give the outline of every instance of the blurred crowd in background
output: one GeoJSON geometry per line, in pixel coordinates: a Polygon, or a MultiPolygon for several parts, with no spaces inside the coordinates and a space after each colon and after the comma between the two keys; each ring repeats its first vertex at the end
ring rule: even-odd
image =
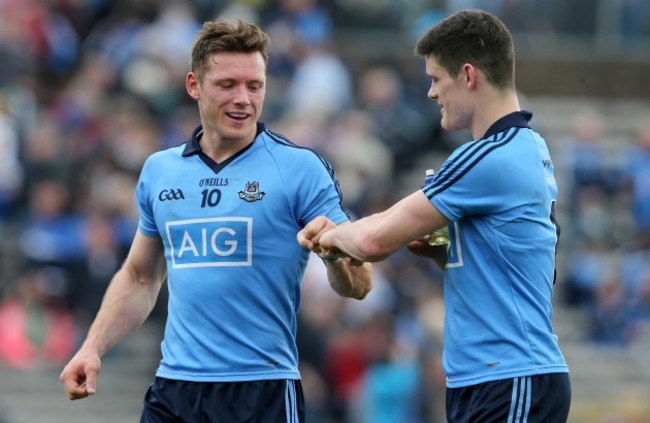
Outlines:
{"type": "MultiPolygon", "coordinates": [[[[438,106],[426,99],[428,85],[420,59],[412,58],[421,73],[414,79],[392,60],[367,60],[354,64],[342,58],[334,35],[340,30],[363,27],[406,34],[404,57],[411,57],[413,43],[424,29],[451,10],[476,6],[499,14],[514,31],[530,28],[540,32],[567,31],[588,36],[597,30],[598,20],[587,10],[600,2],[484,0],[427,1],[423,0],[258,0],[236,1],[190,0],[0,0],[0,363],[26,369],[42,361],[61,367],[78,345],[98,309],[104,290],[124,257],[138,223],[133,191],[143,160],[154,151],[184,142],[199,121],[196,106],[186,94],[184,84],[191,44],[202,22],[219,16],[237,17],[259,23],[272,37],[267,97],[262,121],[298,144],[313,148],[332,162],[343,189],[345,204],[355,216],[364,216],[387,207],[407,192],[418,189],[406,175],[424,175],[425,167],[436,167],[457,144],[470,138],[440,131],[438,106]]],[[[341,299],[330,291],[321,261],[311,261],[305,276],[298,339],[310,422],[341,421],[374,423],[440,421],[445,377],[440,367],[442,315],[442,273],[432,264],[401,251],[377,266],[374,292],[362,302],[341,299]]],[[[553,143],[559,147],[554,158],[560,190],[564,195],[558,301],[587,315],[584,341],[624,347],[642,335],[638,323],[650,320],[650,119],[640,120],[636,132],[613,149],[605,137],[604,119],[595,109],[576,112],[573,130],[553,143]]],[[[620,37],[628,43],[650,35],[650,2],[629,0],[620,2],[620,37]]],[[[151,319],[164,321],[164,294],[151,319]]]]}

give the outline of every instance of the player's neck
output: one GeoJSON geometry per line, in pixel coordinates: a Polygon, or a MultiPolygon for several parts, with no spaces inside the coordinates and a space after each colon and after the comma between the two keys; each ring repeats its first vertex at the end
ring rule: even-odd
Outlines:
{"type": "Polygon", "coordinates": [[[231,157],[254,141],[254,139],[242,138],[229,138],[221,136],[217,134],[204,132],[204,134],[200,141],[201,151],[217,163],[221,163],[231,157]]]}
{"type": "Polygon", "coordinates": [[[511,113],[521,110],[516,92],[512,91],[511,92],[499,93],[495,92],[490,95],[485,97],[486,100],[477,105],[476,113],[470,131],[474,139],[479,139],[483,137],[488,129],[498,120],[511,113]]]}

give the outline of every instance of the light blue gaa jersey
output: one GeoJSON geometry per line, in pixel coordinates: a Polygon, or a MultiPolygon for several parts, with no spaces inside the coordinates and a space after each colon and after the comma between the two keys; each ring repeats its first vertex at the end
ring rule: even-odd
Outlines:
{"type": "Polygon", "coordinates": [[[284,379],[299,379],[297,351],[295,347],[296,325],[295,315],[300,303],[300,285],[309,252],[298,244],[296,235],[305,224],[322,214],[338,224],[348,220],[337,181],[330,165],[311,150],[300,147],[269,131],[260,122],[254,143],[223,163],[217,164],[200,151],[199,140],[202,134],[200,126],[185,144],[153,154],[145,163],[137,187],[136,196],[140,214],[139,229],[145,236],[162,238],[167,262],[169,299],[168,314],[162,346],[162,359],[156,375],[167,378],[194,381],[238,381],[284,379]]]}
{"type": "Polygon", "coordinates": [[[529,127],[530,113],[523,111],[510,114],[495,123],[482,139],[466,143],[454,151],[443,165],[431,184],[423,187],[424,192],[439,211],[451,221],[447,263],[444,275],[444,293],[446,310],[443,361],[448,387],[462,387],[494,380],[548,373],[569,372],[551,325],[552,299],[555,269],[555,251],[559,235],[554,213],[557,190],[551,158],[544,140],[529,127]]]}

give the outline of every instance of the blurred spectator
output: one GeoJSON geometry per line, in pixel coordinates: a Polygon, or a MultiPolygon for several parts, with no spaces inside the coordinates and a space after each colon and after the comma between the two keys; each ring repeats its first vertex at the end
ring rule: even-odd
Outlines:
{"type": "Polygon", "coordinates": [[[126,248],[120,245],[113,221],[107,216],[100,213],[93,213],[84,220],[82,229],[81,240],[84,252],[75,271],[75,288],[71,295],[70,305],[80,329],[87,330],[99,309],[104,294],[113,276],[121,265],[126,255],[126,248]]]}
{"type": "Polygon", "coordinates": [[[105,125],[106,103],[110,97],[111,90],[116,86],[116,70],[107,57],[97,54],[88,54],[80,61],[78,69],[52,98],[47,105],[46,113],[54,122],[57,126],[57,131],[60,135],[59,144],[63,154],[77,169],[81,166],[86,166],[101,155],[103,149],[105,125]]]}
{"type": "Polygon", "coordinates": [[[137,42],[140,46],[140,50],[145,54],[151,57],[158,57],[170,71],[173,81],[179,81],[184,88],[184,76],[188,70],[188,61],[187,52],[191,50],[191,46],[197,33],[201,27],[199,22],[195,17],[190,2],[186,0],[166,0],[161,2],[157,10],[155,19],[146,25],[138,35],[137,42]]]}
{"type": "Polygon", "coordinates": [[[635,319],[627,303],[627,299],[624,288],[616,275],[609,277],[605,277],[595,291],[595,298],[589,310],[590,322],[589,320],[588,336],[591,341],[612,346],[624,346],[633,340],[635,336],[635,319]]]}
{"type": "Polygon", "coordinates": [[[300,354],[300,366],[306,410],[306,417],[310,422],[319,423],[325,423],[329,421],[333,399],[331,381],[326,369],[326,358],[325,353],[331,340],[339,328],[341,317],[346,306],[345,299],[337,295],[329,288],[327,278],[325,265],[315,254],[311,254],[303,278],[301,290],[301,305],[298,317],[297,344],[300,354]]]}
{"type": "Polygon", "coordinates": [[[303,279],[301,308],[299,315],[299,327],[297,339],[301,360],[301,367],[307,371],[303,375],[303,387],[305,394],[307,411],[310,421],[321,422],[339,421],[352,416],[355,400],[352,395],[360,395],[358,388],[366,367],[365,363],[372,347],[361,335],[366,327],[373,326],[370,322],[390,313],[395,303],[394,293],[379,267],[373,268],[374,280],[373,291],[361,302],[347,300],[334,294],[327,285],[326,270],[320,259],[311,254],[303,279]]]}
{"type": "Polygon", "coordinates": [[[297,119],[312,119],[325,121],[346,111],[352,104],[352,75],[340,58],[326,48],[311,45],[304,47],[304,53],[287,88],[285,113],[297,119]]]}
{"type": "Polygon", "coordinates": [[[84,207],[84,212],[92,216],[98,214],[110,219],[115,236],[122,252],[126,252],[131,242],[136,229],[139,215],[133,200],[137,179],[135,175],[115,169],[111,164],[101,162],[90,172],[84,207]]]}
{"type": "Polygon", "coordinates": [[[438,115],[423,115],[412,103],[407,96],[400,75],[392,68],[382,65],[378,65],[365,70],[361,75],[359,81],[359,106],[368,112],[372,119],[374,134],[391,150],[393,157],[393,172],[401,172],[410,169],[421,154],[441,147],[434,136],[439,128],[440,117],[438,108],[431,109],[438,115]]]}
{"type": "Polygon", "coordinates": [[[601,189],[597,186],[591,185],[581,187],[576,193],[576,196],[573,200],[573,220],[570,222],[569,229],[575,231],[577,236],[574,240],[578,242],[588,242],[592,240],[599,243],[608,243],[611,245],[615,245],[617,237],[610,207],[610,197],[601,189]]]}
{"type": "MultiPolygon", "coordinates": [[[[268,0],[238,0],[240,1],[228,2],[217,15],[221,18],[230,19],[240,19],[244,21],[255,23],[260,25],[261,15],[262,14],[261,10],[267,1],[268,0]]],[[[199,14],[199,16],[211,16],[207,15],[199,14]]]]}
{"type": "Polygon", "coordinates": [[[80,237],[81,221],[78,215],[70,210],[70,194],[67,187],[57,179],[45,179],[33,185],[29,194],[29,210],[24,222],[19,244],[24,255],[33,264],[65,264],[78,258],[81,254],[80,237]]]}
{"type": "Polygon", "coordinates": [[[74,68],[79,58],[79,48],[80,40],[78,34],[66,15],[61,12],[49,2],[44,2],[39,1],[26,3],[33,3],[30,8],[39,10],[42,20],[42,29],[45,45],[44,58],[43,63],[48,77],[58,77],[68,75],[74,68]]]}
{"type": "Polygon", "coordinates": [[[163,2],[153,22],[147,24],[136,35],[136,39],[132,41],[138,53],[125,67],[122,82],[127,90],[145,99],[149,108],[159,114],[165,116],[173,112],[177,106],[188,98],[185,92],[185,74],[189,71],[187,53],[190,49],[200,25],[194,17],[189,2],[175,0],[163,2]]]}
{"type": "Polygon", "coordinates": [[[297,44],[309,45],[314,46],[323,45],[331,41],[332,31],[333,30],[331,17],[328,11],[323,7],[319,5],[319,0],[279,0],[277,6],[273,8],[266,19],[266,25],[270,28],[279,25],[286,27],[293,35],[297,44]]]}
{"type": "Polygon", "coordinates": [[[547,0],[496,0],[485,0],[480,2],[482,6],[488,7],[492,6],[493,12],[502,17],[507,26],[515,32],[529,31],[537,33],[545,33],[554,32],[553,21],[553,9],[547,0]]]}
{"type": "Polygon", "coordinates": [[[0,69],[0,86],[9,85],[20,75],[35,75],[39,63],[38,50],[38,44],[27,22],[25,1],[17,0],[0,0],[0,61],[2,65],[0,69]]]}
{"type": "Polygon", "coordinates": [[[368,340],[373,349],[367,368],[360,382],[358,398],[353,402],[352,409],[356,416],[350,422],[381,423],[414,423],[423,421],[419,416],[421,403],[420,390],[420,379],[421,371],[418,356],[419,347],[413,344],[412,340],[400,333],[398,321],[390,316],[383,316],[379,315],[373,321],[373,325],[382,332],[373,340],[368,340]]]}
{"type": "Polygon", "coordinates": [[[591,307],[595,303],[597,292],[604,279],[608,277],[612,278],[612,263],[607,246],[595,240],[586,240],[570,254],[567,266],[565,270],[566,278],[561,285],[563,292],[563,298],[566,303],[572,306],[587,308],[591,307]]]}
{"type": "Polygon", "coordinates": [[[198,112],[195,106],[191,105],[183,105],[176,108],[171,114],[168,119],[161,123],[162,139],[161,144],[161,148],[167,148],[179,145],[188,139],[188,134],[191,134],[199,118],[198,112]]]}
{"type": "Polygon", "coordinates": [[[57,179],[44,179],[37,182],[30,188],[27,213],[19,224],[17,248],[24,259],[24,267],[29,268],[43,268],[58,269],[61,294],[68,301],[74,290],[76,281],[73,276],[78,262],[82,256],[83,252],[81,237],[82,221],[78,213],[70,208],[70,193],[66,185],[57,179]]]}
{"type": "Polygon", "coordinates": [[[603,143],[603,123],[604,117],[595,110],[580,110],[573,116],[571,129],[571,133],[567,139],[563,141],[565,152],[563,156],[570,174],[573,192],[576,192],[587,186],[594,186],[605,192],[609,190],[611,182],[607,179],[607,152],[603,143]]]}
{"type": "Polygon", "coordinates": [[[326,121],[347,109],[352,104],[352,75],[347,67],[336,54],[333,48],[331,17],[326,9],[318,5],[317,0],[280,0],[277,8],[265,18],[265,27],[272,39],[269,70],[270,75],[286,88],[284,101],[280,106],[282,113],[296,119],[314,119],[318,121],[326,121]]]}
{"type": "Polygon", "coordinates": [[[623,252],[621,256],[621,266],[620,275],[622,284],[625,290],[628,306],[635,318],[650,322],[650,239],[645,239],[643,243],[640,242],[628,251],[623,252]]]}
{"type": "Polygon", "coordinates": [[[76,327],[72,315],[67,307],[60,273],[57,269],[49,267],[28,270],[23,276],[15,282],[13,289],[0,303],[0,360],[14,368],[28,368],[43,363],[57,366],[62,365],[72,352],[76,339],[76,327]]]}
{"type": "Polygon", "coordinates": [[[426,4],[431,2],[424,0],[411,0],[407,2],[400,0],[334,0],[337,10],[337,22],[344,26],[360,28],[383,29],[395,30],[401,28],[406,15],[414,9],[419,9],[422,3],[426,4]]]}
{"type": "Polygon", "coordinates": [[[110,3],[110,11],[93,24],[82,44],[82,51],[86,54],[95,53],[108,58],[120,76],[129,63],[141,54],[141,45],[137,41],[140,34],[147,26],[147,21],[155,11],[154,4],[149,5],[152,9],[147,9],[147,2],[114,1],[110,3]]]}
{"type": "Polygon", "coordinates": [[[611,219],[607,218],[610,198],[619,184],[618,175],[612,167],[609,154],[606,148],[603,130],[603,116],[594,109],[578,111],[572,119],[571,134],[560,142],[564,150],[561,155],[562,166],[566,175],[568,207],[570,220],[565,228],[575,231],[574,236],[595,238],[601,242],[612,240],[611,219]]]}
{"type": "Polygon", "coordinates": [[[270,35],[273,41],[271,46],[270,55],[269,71],[270,75],[285,78],[291,78],[295,72],[296,67],[300,61],[299,50],[307,46],[321,46],[331,42],[332,32],[332,22],[328,11],[318,5],[318,0],[277,0],[275,7],[270,7],[263,17],[263,22],[265,29],[270,35]]]}
{"type": "Polygon", "coordinates": [[[23,172],[22,165],[19,160],[19,140],[16,126],[12,118],[8,113],[8,107],[0,95],[0,235],[2,232],[3,220],[7,218],[10,213],[11,207],[20,195],[23,182],[23,172]]]}
{"type": "Polygon", "coordinates": [[[161,147],[161,129],[154,116],[138,97],[131,94],[113,95],[106,106],[106,127],[103,135],[107,139],[106,149],[118,169],[137,175],[146,158],[161,147]]]}
{"type": "Polygon", "coordinates": [[[326,371],[332,385],[334,416],[338,421],[353,423],[359,417],[354,413],[362,391],[364,377],[370,365],[375,359],[376,354],[382,354],[386,347],[386,343],[390,341],[391,331],[386,320],[387,314],[377,314],[369,317],[366,321],[358,322],[340,327],[326,351],[326,371]]]}
{"type": "Polygon", "coordinates": [[[648,262],[650,247],[650,193],[647,182],[650,178],[650,126],[645,119],[640,119],[635,135],[635,142],[624,150],[622,168],[617,168],[616,155],[611,154],[606,148],[602,125],[603,117],[591,110],[586,110],[577,114],[574,121],[573,138],[565,151],[567,179],[570,185],[569,200],[572,222],[564,227],[574,230],[568,237],[574,249],[567,262],[564,299],[569,305],[583,307],[588,318],[587,339],[602,344],[623,346],[637,339],[638,334],[637,323],[650,317],[650,268],[648,262]],[[624,202],[629,203],[633,226],[630,230],[620,224],[621,215],[625,215],[624,202]],[[620,245],[621,249],[613,250],[620,245]]]}
{"type": "Polygon", "coordinates": [[[74,171],[66,151],[64,138],[62,133],[63,129],[52,117],[44,113],[40,116],[39,124],[30,127],[24,137],[24,147],[23,156],[25,171],[25,192],[28,196],[34,186],[44,180],[56,179],[68,190],[72,183],[74,171]]]}
{"type": "Polygon", "coordinates": [[[629,148],[625,155],[624,171],[624,180],[625,188],[629,194],[629,201],[636,228],[638,232],[638,236],[642,238],[650,238],[650,120],[646,117],[640,119],[636,129],[634,145],[629,148]]]}
{"type": "Polygon", "coordinates": [[[642,40],[650,34],[650,5],[647,1],[641,0],[625,0],[621,2],[621,15],[620,28],[626,46],[635,46],[642,42],[642,40]]]}
{"type": "Polygon", "coordinates": [[[346,205],[358,215],[367,215],[369,211],[367,205],[372,202],[373,197],[379,195],[386,190],[386,186],[391,183],[393,175],[392,166],[393,158],[391,152],[381,140],[374,134],[372,122],[366,111],[359,109],[353,109],[340,116],[334,124],[329,136],[329,141],[320,148],[327,157],[331,159],[343,192],[346,205]]]}

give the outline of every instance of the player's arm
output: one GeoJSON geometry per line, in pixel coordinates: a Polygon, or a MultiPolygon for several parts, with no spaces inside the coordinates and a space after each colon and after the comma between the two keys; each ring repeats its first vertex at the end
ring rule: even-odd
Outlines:
{"type": "Polygon", "coordinates": [[[324,259],[327,269],[327,273],[329,284],[336,293],[341,296],[357,299],[361,299],[365,298],[372,288],[372,271],[371,264],[367,262],[358,262],[349,258],[343,258],[339,259],[324,259]]]}
{"type": "Polygon", "coordinates": [[[129,253],[123,265],[113,278],[105,294],[99,311],[80,349],[65,367],[60,376],[60,380],[69,398],[73,400],[87,397],[95,392],[97,374],[101,365],[101,357],[121,340],[126,335],[144,322],[154,307],[165,276],[163,248],[160,238],[147,237],[137,231],[129,253]]]}
{"type": "Polygon", "coordinates": [[[422,191],[418,190],[386,210],[361,219],[348,225],[341,225],[327,232],[323,233],[319,240],[320,246],[329,254],[334,254],[339,251],[344,255],[360,261],[367,261],[374,262],[384,260],[400,248],[414,241],[422,238],[433,231],[449,224],[449,220],[435,208],[422,191]]]}
{"type": "MultiPolygon", "coordinates": [[[[337,225],[324,216],[320,216],[310,222],[298,233],[297,238],[300,245],[319,255],[323,260],[327,268],[328,281],[333,290],[338,294],[344,297],[359,299],[365,298],[372,288],[372,269],[370,263],[364,263],[346,258],[329,257],[323,254],[319,244],[320,237],[323,233],[336,227],[337,225]]],[[[348,221],[338,226],[349,225],[348,221]]]]}

